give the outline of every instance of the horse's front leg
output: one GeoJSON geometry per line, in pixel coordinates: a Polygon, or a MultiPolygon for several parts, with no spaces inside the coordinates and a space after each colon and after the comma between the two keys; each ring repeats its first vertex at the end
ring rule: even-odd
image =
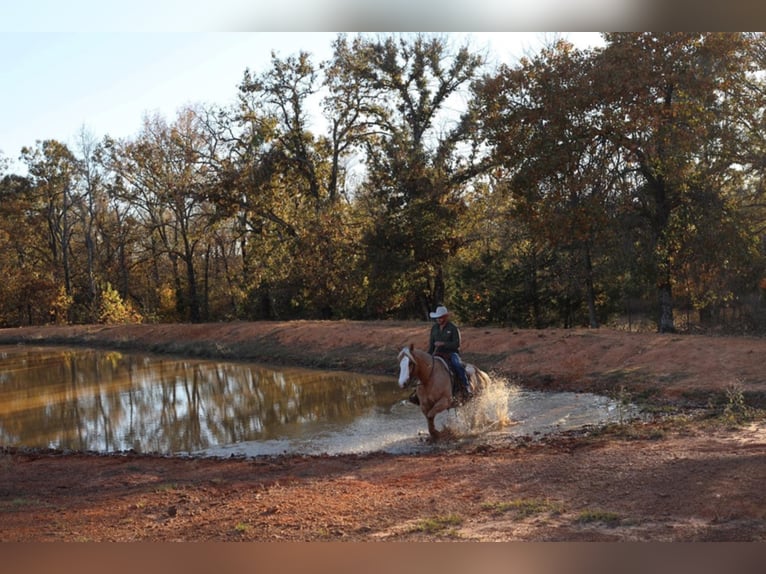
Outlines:
{"type": "Polygon", "coordinates": [[[438,440],[440,433],[435,429],[434,417],[429,417],[431,418],[427,418],[428,428],[429,433],[432,441],[438,440]]]}
{"type": "Polygon", "coordinates": [[[449,408],[451,404],[451,397],[443,397],[433,405],[429,411],[424,413],[426,417],[432,419],[439,413],[449,408]]]}
{"type": "Polygon", "coordinates": [[[434,419],[437,414],[449,408],[450,404],[449,398],[442,398],[433,405],[426,413],[425,409],[423,414],[427,417],[429,433],[433,440],[438,440],[440,434],[436,429],[434,419]]]}

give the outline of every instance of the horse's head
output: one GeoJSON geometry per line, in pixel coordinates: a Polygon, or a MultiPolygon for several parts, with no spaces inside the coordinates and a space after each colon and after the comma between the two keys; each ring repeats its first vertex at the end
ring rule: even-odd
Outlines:
{"type": "Polygon", "coordinates": [[[398,358],[400,369],[398,383],[400,388],[404,388],[409,382],[416,364],[415,358],[412,353],[413,345],[403,348],[399,353],[398,358]]]}

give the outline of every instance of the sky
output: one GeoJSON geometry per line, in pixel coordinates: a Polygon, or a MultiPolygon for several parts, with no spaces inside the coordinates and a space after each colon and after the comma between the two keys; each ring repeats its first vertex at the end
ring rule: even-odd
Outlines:
{"type": "MultiPolygon", "coordinates": [[[[316,21],[316,32],[299,25],[322,6],[349,6],[349,0],[323,0],[301,1],[217,0],[215,12],[209,9],[210,3],[199,0],[134,0],[130,3],[81,0],[27,0],[23,2],[4,2],[0,9],[0,68],[3,77],[0,92],[0,156],[15,162],[23,146],[34,146],[38,140],[55,139],[74,147],[83,129],[98,141],[105,135],[124,139],[139,133],[145,116],[158,113],[171,122],[184,106],[196,103],[226,105],[236,100],[237,88],[247,68],[257,73],[269,70],[272,50],[282,58],[309,51],[316,63],[331,57],[331,45],[341,29],[342,21],[316,21]],[[276,13],[273,27],[282,31],[252,25],[252,15],[259,6],[276,13]],[[283,13],[291,6],[303,9],[302,16],[290,19],[283,13]]],[[[478,49],[486,48],[490,55],[509,64],[552,38],[553,32],[475,32],[446,32],[460,44],[467,39],[478,49]]],[[[590,32],[558,32],[581,48],[601,43],[600,33],[590,32]]],[[[440,32],[433,25],[418,28],[417,12],[412,20],[400,20],[399,31],[440,32]]],[[[378,14],[372,12],[359,15],[366,31],[372,30],[378,14]]],[[[575,0],[596,5],[607,0],[575,0]]],[[[462,4],[436,2],[445,8],[462,4]]],[[[11,171],[19,172],[19,163],[12,163],[11,171]]],[[[402,0],[389,0],[387,5],[395,5],[402,0]]],[[[496,0],[471,0],[480,4],[496,0]]],[[[427,6],[431,0],[419,0],[427,6]]]]}
{"type": "Polygon", "coordinates": [[[22,146],[33,146],[36,140],[55,139],[68,143],[84,128],[98,139],[107,134],[116,138],[128,137],[140,131],[145,114],[159,113],[171,121],[186,104],[204,103],[225,105],[234,101],[246,68],[260,73],[268,69],[272,50],[285,57],[307,49],[319,58],[329,54],[334,33],[181,33],[133,32],[19,33],[0,34],[0,59],[4,88],[0,93],[0,149],[8,159],[17,156],[22,146]]]}
{"type": "MultiPolygon", "coordinates": [[[[302,50],[310,52],[315,63],[331,57],[331,44],[338,34],[333,32],[258,32],[110,33],[96,32],[34,33],[14,32],[0,34],[0,65],[4,86],[0,93],[0,151],[8,160],[17,158],[23,146],[34,146],[37,140],[55,139],[73,146],[83,129],[98,140],[107,135],[116,138],[131,137],[139,132],[145,116],[157,113],[171,121],[183,107],[196,103],[226,105],[234,102],[246,68],[257,73],[269,70],[272,50],[281,57],[296,55],[302,50]]],[[[468,40],[479,49],[486,48],[496,58],[510,63],[553,36],[543,33],[451,33],[457,41],[468,40]]],[[[561,35],[583,46],[599,44],[600,34],[567,33],[561,35]]]]}

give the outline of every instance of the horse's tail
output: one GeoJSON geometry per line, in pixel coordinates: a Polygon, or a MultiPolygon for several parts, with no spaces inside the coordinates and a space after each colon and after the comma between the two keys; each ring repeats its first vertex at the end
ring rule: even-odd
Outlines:
{"type": "Polygon", "coordinates": [[[479,392],[484,389],[485,389],[491,384],[492,380],[490,376],[485,372],[478,368],[473,365],[466,365],[466,371],[471,377],[474,383],[474,390],[479,392]]]}

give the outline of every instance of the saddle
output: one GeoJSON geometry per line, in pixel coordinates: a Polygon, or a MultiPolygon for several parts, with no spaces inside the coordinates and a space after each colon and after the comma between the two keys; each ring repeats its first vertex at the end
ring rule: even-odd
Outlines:
{"type": "Polygon", "coordinates": [[[452,394],[455,399],[461,398],[462,399],[466,399],[466,393],[464,389],[457,373],[453,367],[449,355],[437,352],[433,356],[442,360],[447,368],[450,376],[451,384],[452,394]]]}

